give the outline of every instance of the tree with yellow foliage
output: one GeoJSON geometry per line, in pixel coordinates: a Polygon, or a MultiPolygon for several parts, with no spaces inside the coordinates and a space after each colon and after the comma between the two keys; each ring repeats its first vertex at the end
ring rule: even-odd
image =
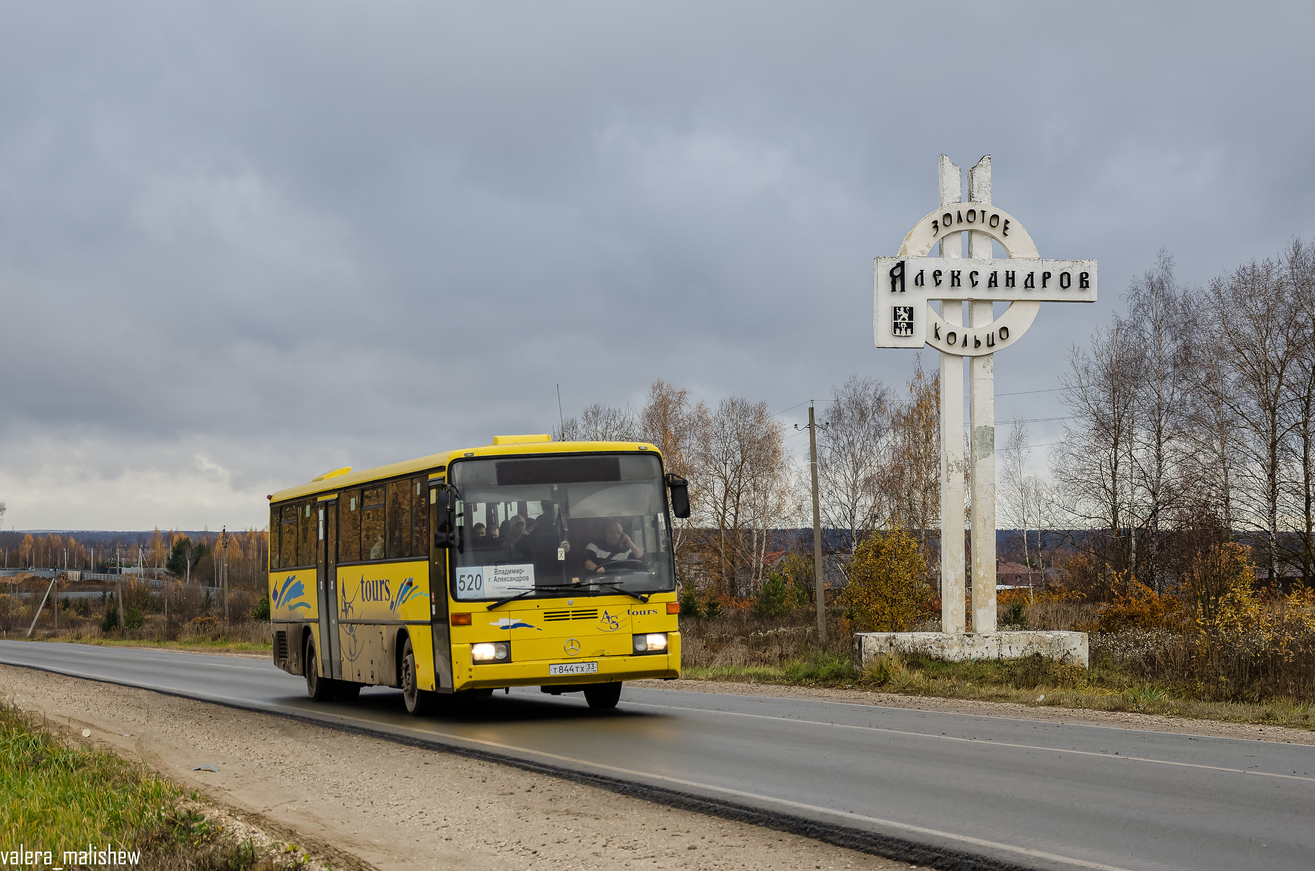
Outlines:
{"type": "Polygon", "coordinates": [[[848,565],[848,584],[843,595],[844,604],[851,610],[857,631],[906,631],[932,614],[932,593],[926,581],[926,564],[921,555],[918,541],[906,529],[892,529],[871,535],[861,543],[848,565]]]}

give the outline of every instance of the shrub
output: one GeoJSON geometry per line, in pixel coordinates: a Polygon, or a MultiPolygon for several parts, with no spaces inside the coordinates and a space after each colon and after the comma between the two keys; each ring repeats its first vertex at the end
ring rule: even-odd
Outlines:
{"type": "Polygon", "coordinates": [[[761,584],[754,602],[754,611],[763,617],[772,618],[781,616],[792,610],[790,592],[785,578],[781,573],[773,572],[761,584]]]}
{"type": "Polygon", "coordinates": [[[1179,600],[1171,594],[1159,594],[1130,576],[1123,585],[1123,590],[1114,594],[1110,603],[1101,609],[1097,623],[1097,632],[1116,633],[1130,629],[1151,630],[1161,628],[1179,628],[1184,622],[1179,600]]]}
{"type": "Polygon", "coordinates": [[[252,608],[250,612],[252,619],[258,622],[269,622],[271,618],[270,600],[268,594],[264,594],[256,603],[252,608]]]}
{"type": "Polygon", "coordinates": [[[1243,587],[1250,589],[1254,576],[1254,569],[1250,562],[1250,549],[1234,542],[1224,542],[1197,554],[1190,566],[1185,579],[1189,601],[1199,621],[1213,622],[1222,600],[1229,596],[1233,596],[1243,587]]]}
{"type": "Polygon", "coordinates": [[[1000,603],[1002,607],[1000,614],[999,621],[1002,627],[1011,627],[1019,629],[1025,629],[1028,621],[1027,608],[1026,604],[1018,597],[1012,597],[1000,603]]]}
{"type": "Polygon", "coordinates": [[[785,668],[786,676],[790,681],[823,683],[848,682],[856,680],[860,674],[850,658],[827,652],[822,652],[788,663],[785,668]]]}
{"type": "Polygon", "coordinates": [[[145,624],[143,615],[140,609],[134,606],[127,610],[124,622],[124,628],[127,630],[133,630],[142,628],[145,624]]]}
{"type": "Polygon", "coordinates": [[[932,593],[925,580],[926,565],[920,553],[917,540],[906,531],[897,529],[872,535],[861,544],[849,564],[849,582],[843,594],[843,603],[851,611],[857,631],[906,631],[931,615],[932,593]]]}
{"type": "Polygon", "coordinates": [[[101,626],[102,632],[107,633],[116,631],[119,627],[119,612],[116,604],[109,604],[107,608],[101,626]]]}

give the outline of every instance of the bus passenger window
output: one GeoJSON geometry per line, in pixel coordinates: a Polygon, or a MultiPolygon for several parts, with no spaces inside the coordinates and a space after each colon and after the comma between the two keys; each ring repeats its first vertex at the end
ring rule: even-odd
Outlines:
{"type": "Polygon", "coordinates": [[[412,526],[410,555],[417,558],[425,558],[428,554],[427,538],[428,534],[428,483],[427,476],[423,476],[413,479],[412,508],[411,514],[412,526]]]}
{"type": "Polygon", "coordinates": [[[409,556],[410,542],[410,506],[409,481],[395,481],[387,484],[387,557],[391,559],[409,556]]]}
{"type": "Polygon", "coordinates": [[[269,558],[271,571],[279,569],[281,564],[279,546],[280,520],[280,509],[276,507],[271,507],[269,527],[269,558]]]}
{"type": "Polygon", "coordinates": [[[361,546],[361,559],[376,560],[383,559],[385,555],[384,524],[384,487],[365,489],[362,495],[361,546]]]}
{"type": "Polygon", "coordinates": [[[298,527],[298,544],[297,553],[299,566],[310,566],[316,564],[315,547],[317,539],[317,518],[315,514],[314,500],[302,503],[299,507],[297,529],[298,527]]]}
{"type": "Polygon", "coordinates": [[[342,493],[339,500],[339,518],[340,528],[338,542],[338,562],[352,562],[360,560],[360,538],[361,502],[359,489],[342,493]]]}
{"type": "Polygon", "coordinates": [[[281,534],[281,564],[283,568],[289,568],[297,566],[297,505],[286,505],[282,507],[281,534]]]}

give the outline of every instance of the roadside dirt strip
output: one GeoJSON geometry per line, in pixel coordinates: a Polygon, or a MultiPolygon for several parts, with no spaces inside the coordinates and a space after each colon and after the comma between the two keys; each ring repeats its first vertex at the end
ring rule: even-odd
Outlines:
{"type": "Polygon", "coordinates": [[[202,793],[254,825],[290,841],[322,845],[335,867],[374,867],[379,869],[458,868],[467,871],[514,869],[743,869],[747,868],[902,869],[915,867],[747,824],[718,819],[507,766],[156,693],[9,666],[0,666],[0,696],[73,731],[92,730],[88,743],[112,749],[202,793]],[[212,764],[218,772],[191,770],[212,764]]]}

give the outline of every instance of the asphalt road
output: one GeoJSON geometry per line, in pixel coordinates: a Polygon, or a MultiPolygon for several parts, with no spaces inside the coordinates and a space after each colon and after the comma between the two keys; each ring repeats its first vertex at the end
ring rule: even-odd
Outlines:
{"type": "Polygon", "coordinates": [[[616,712],[591,712],[578,694],[552,698],[535,690],[520,690],[419,720],[405,715],[397,690],[366,690],[355,704],[314,704],[305,697],[303,681],[259,660],[64,644],[0,641],[0,662],[130,685],[505,759],[532,768],[548,768],[676,803],[688,800],[721,813],[814,833],[828,840],[891,847],[895,857],[946,867],[1012,867],[1074,869],[1311,869],[1315,863],[1315,747],[801,700],[627,688],[616,712]]]}

